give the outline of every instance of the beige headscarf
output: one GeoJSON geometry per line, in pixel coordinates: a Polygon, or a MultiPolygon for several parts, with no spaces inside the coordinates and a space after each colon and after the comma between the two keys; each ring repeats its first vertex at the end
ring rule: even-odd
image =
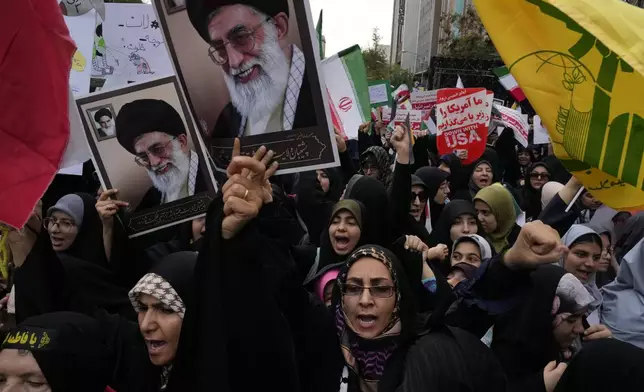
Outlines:
{"type": "Polygon", "coordinates": [[[482,189],[475,196],[474,201],[479,200],[486,203],[495,217],[497,222],[497,227],[495,231],[487,234],[491,244],[497,252],[501,252],[506,246],[510,245],[507,239],[516,222],[517,216],[512,195],[504,186],[499,183],[494,184],[482,189]]]}
{"type": "Polygon", "coordinates": [[[543,185],[541,192],[541,200],[542,208],[545,208],[554,197],[564,186],[564,185],[560,183],[555,181],[551,181],[543,185]]]}

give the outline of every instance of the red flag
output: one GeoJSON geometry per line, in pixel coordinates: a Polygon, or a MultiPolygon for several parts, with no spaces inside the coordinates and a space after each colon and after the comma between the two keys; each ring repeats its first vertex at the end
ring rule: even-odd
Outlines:
{"type": "Polygon", "coordinates": [[[0,221],[15,227],[23,227],[33,208],[44,193],[55,175],[69,139],[68,101],[71,60],[76,48],[63,19],[57,0],[22,0],[4,2],[0,16],[0,168],[0,221]]]}

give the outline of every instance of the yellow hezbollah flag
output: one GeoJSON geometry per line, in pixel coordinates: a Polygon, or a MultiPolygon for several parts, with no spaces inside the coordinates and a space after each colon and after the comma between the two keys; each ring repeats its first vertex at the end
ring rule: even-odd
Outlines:
{"type": "Polygon", "coordinates": [[[478,13],[502,58],[548,129],[556,155],[593,195],[614,209],[641,209],[644,205],[644,64],[644,10],[617,0],[475,0],[478,13]]]}

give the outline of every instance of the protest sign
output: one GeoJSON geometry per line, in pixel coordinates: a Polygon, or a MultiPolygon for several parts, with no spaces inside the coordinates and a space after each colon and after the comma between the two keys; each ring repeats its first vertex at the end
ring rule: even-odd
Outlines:
{"type": "Polygon", "coordinates": [[[388,106],[383,106],[382,108],[381,117],[381,121],[386,125],[388,125],[391,121],[392,112],[392,108],[388,106]]]}
{"type": "Polygon", "coordinates": [[[497,108],[501,114],[501,120],[503,125],[510,128],[514,131],[515,139],[524,147],[528,147],[529,125],[527,121],[527,116],[509,108],[502,106],[497,106],[497,108]]]}
{"type": "Polygon", "coordinates": [[[76,16],[65,16],[64,19],[72,38],[76,44],[77,49],[73,57],[69,83],[73,93],[76,96],[87,94],[90,92],[90,82],[92,71],[92,58],[94,43],[93,39],[97,15],[95,10],[91,9],[87,13],[76,16]]]}
{"type": "Polygon", "coordinates": [[[376,81],[369,81],[369,94],[371,106],[375,108],[390,105],[392,99],[391,95],[392,93],[391,88],[390,81],[386,80],[380,80],[376,81]]]}
{"type": "Polygon", "coordinates": [[[145,81],[175,74],[172,65],[164,40],[160,24],[155,15],[153,6],[149,4],[131,4],[109,3],[105,5],[106,17],[104,21],[98,18],[94,37],[94,52],[92,58],[92,76],[106,79],[115,78],[119,81],[119,86],[127,83],[145,81]]]}
{"type": "Polygon", "coordinates": [[[343,135],[350,139],[358,139],[358,128],[370,119],[370,109],[369,92],[366,71],[360,47],[355,45],[322,61],[321,68],[326,84],[331,112],[337,127],[343,135]]]}
{"type": "Polygon", "coordinates": [[[550,138],[547,130],[543,125],[540,116],[533,116],[533,124],[534,128],[533,139],[534,144],[550,144],[550,138]]]}
{"type": "Polygon", "coordinates": [[[77,100],[77,106],[80,111],[86,138],[91,150],[94,163],[103,189],[119,189],[119,199],[131,203],[123,216],[126,229],[131,238],[196,218],[205,214],[217,190],[207,153],[184,100],[177,80],[174,76],[128,86],[112,91],[97,93],[77,100]],[[112,125],[115,135],[102,138],[100,125],[96,118],[113,117],[112,125]]]}
{"type": "Polygon", "coordinates": [[[419,110],[397,110],[395,118],[393,123],[393,127],[400,125],[406,125],[407,118],[409,120],[409,124],[412,132],[420,132],[422,129],[422,112],[419,110]]]}
{"type": "Polygon", "coordinates": [[[469,88],[467,89],[444,89],[438,90],[438,99],[436,108],[437,128],[437,146],[440,154],[458,153],[463,150],[467,151],[467,159],[463,160],[464,164],[472,163],[482,155],[485,149],[488,129],[492,107],[485,88],[469,88]]]}
{"type": "Polygon", "coordinates": [[[437,90],[433,90],[431,91],[416,91],[411,93],[411,102],[413,110],[425,110],[429,111],[435,107],[437,100],[437,90]]]}
{"type": "MultiPolygon", "coordinates": [[[[234,138],[241,138],[242,154],[250,154],[264,144],[275,152],[280,174],[338,166],[339,160],[328,99],[318,54],[319,46],[308,2],[285,0],[260,1],[256,0],[241,0],[237,2],[214,0],[193,0],[186,3],[186,12],[169,15],[163,0],[154,0],[155,9],[164,31],[165,41],[196,122],[204,125],[204,138],[217,168],[226,168],[231,156],[234,138]],[[245,54],[229,59],[229,52],[245,54]]],[[[345,108],[348,100],[337,105],[345,108]]]]}

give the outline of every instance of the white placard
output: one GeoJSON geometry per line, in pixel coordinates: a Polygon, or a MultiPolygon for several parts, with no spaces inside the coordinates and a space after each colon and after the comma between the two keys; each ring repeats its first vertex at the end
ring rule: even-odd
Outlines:
{"type": "Polygon", "coordinates": [[[539,115],[533,117],[534,132],[533,139],[534,144],[550,144],[550,138],[547,129],[543,125],[539,115]]]}
{"type": "Polygon", "coordinates": [[[387,93],[387,88],[386,84],[381,84],[379,85],[373,85],[369,86],[369,90],[370,102],[372,105],[390,101],[387,93]]]}
{"type": "Polygon", "coordinates": [[[94,43],[94,33],[96,25],[96,11],[93,9],[83,15],[73,16],[65,16],[64,19],[71,36],[77,46],[77,50],[73,57],[69,83],[74,96],[86,95],[90,92],[90,82],[92,71],[92,59],[94,43]]]}
{"type": "MultiPolygon", "coordinates": [[[[164,39],[160,24],[151,4],[128,4],[110,3],[105,5],[106,9],[106,20],[102,22],[102,31],[106,55],[105,64],[97,60],[92,69],[92,76],[108,78],[115,77],[122,81],[131,82],[139,82],[174,75],[174,70],[164,39]]],[[[100,36],[94,43],[100,46],[100,36]]]]}

